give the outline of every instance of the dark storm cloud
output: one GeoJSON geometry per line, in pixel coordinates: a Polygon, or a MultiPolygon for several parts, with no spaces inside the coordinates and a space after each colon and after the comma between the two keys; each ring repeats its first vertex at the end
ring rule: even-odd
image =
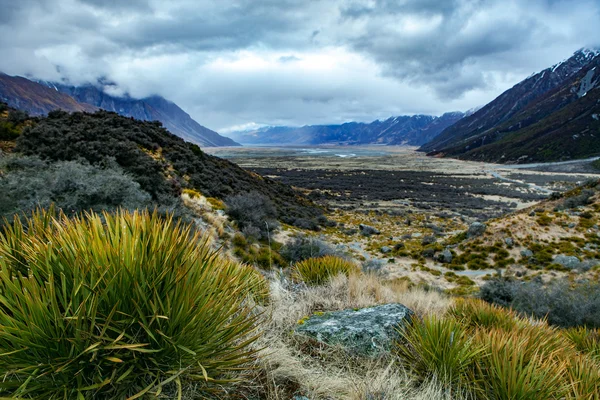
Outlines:
{"type": "Polygon", "coordinates": [[[119,91],[141,96],[156,93],[175,100],[201,121],[216,128],[253,122],[270,124],[278,121],[299,124],[351,119],[365,120],[403,113],[437,113],[480,105],[531,73],[561,60],[578,48],[600,44],[600,0],[271,0],[18,0],[0,0],[0,70],[10,73],[82,83],[104,77],[119,84],[119,91]]]}

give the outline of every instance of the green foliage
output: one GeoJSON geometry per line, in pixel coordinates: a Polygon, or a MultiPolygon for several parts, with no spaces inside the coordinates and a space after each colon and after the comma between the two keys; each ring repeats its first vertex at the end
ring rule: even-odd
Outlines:
{"type": "Polygon", "coordinates": [[[396,349],[402,364],[416,377],[422,381],[434,379],[446,386],[461,389],[472,387],[476,379],[474,375],[476,360],[484,355],[485,349],[474,342],[472,336],[462,324],[453,318],[440,318],[433,316],[428,316],[421,322],[416,320],[400,332],[401,340],[396,349]]]}
{"type": "Polygon", "coordinates": [[[582,353],[587,355],[595,359],[600,363],[600,329],[592,329],[585,327],[577,327],[575,328],[571,328],[564,331],[565,336],[574,344],[576,349],[582,353]]]}
{"type": "Polygon", "coordinates": [[[257,316],[247,300],[250,296],[264,293],[255,270],[220,257],[191,228],[147,212],[90,214],[72,219],[39,211],[23,226],[18,218],[5,227],[0,239],[0,370],[3,378],[0,388],[0,395],[24,398],[51,399],[75,398],[82,399],[141,397],[156,396],[163,390],[180,391],[183,383],[194,381],[201,396],[220,390],[221,385],[235,380],[253,358],[254,352],[248,347],[256,338],[257,316]]]}
{"type": "Polygon", "coordinates": [[[331,278],[340,274],[348,275],[359,272],[359,268],[352,262],[337,256],[322,256],[324,257],[313,258],[309,258],[294,264],[293,273],[292,272],[294,279],[304,282],[309,285],[320,285],[325,283],[331,278]]]}
{"type": "Polygon", "coordinates": [[[563,399],[567,392],[566,375],[564,354],[566,343],[560,340],[555,332],[535,326],[531,326],[520,330],[508,331],[501,329],[482,330],[478,332],[477,339],[487,350],[484,357],[480,358],[477,363],[480,389],[487,399],[494,400],[517,399],[522,400],[563,399]]]}
{"type": "Polygon", "coordinates": [[[488,304],[481,300],[473,299],[458,299],[448,313],[469,328],[502,329],[509,331],[525,324],[515,312],[493,305],[488,304]]]}

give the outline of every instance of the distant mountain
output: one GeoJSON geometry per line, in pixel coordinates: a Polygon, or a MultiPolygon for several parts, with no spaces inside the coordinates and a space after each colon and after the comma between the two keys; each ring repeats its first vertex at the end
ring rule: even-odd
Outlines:
{"type": "Polygon", "coordinates": [[[239,146],[236,142],[200,125],[179,107],[175,104],[159,96],[154,96],[142,99],[136,99],[129,97],[117,97],[106,94],[100,89],[91,85],[78,87],[43,81],[35,82],[22,77],[8,75],[0,73],[0,100],[5,102],[10,106],[25,111],[34,116],[45,115],[49,112],[58,109],[70,112],[84,111],[93,112],[102,109],[116,112],[121,115],[145,121],[158,120],[172,133],[188,141],[204,146],[239,146]]]}
{"type": "Polygon", "coordinates": [[[49,86],[54,87],[59,91],[69,95],[81,103],[86,103],[108,111],[116,112],[121,115],[144,121],[159,120],[169,131],[184,139],[205,146],[240,146],[236,142],[213,131],[199,124],[194,120],[177,105],[159,96],[153,96],[141,99],[136,99],[129,97],[117,97],[109,95],[94,85],[76,86],[71,86],[53,83],[45,83],[49,86]]]}
{"type": "Polygon", "coordinates": [[[311,145],[332,144],[355,145],[373,144],[388,145],[422,145],[435,137],[446,128],[461,119],[465,115],[460,112],[453,112],[437,117],[425,115],[404,116],[394,117],[382,121],[378,120],[370,123],[364,123],[350,122],[339,125],[311,125],[300,127],[289,127],[281,126],[260,128],[255,130],[231,133],[232,138],[244,144],[281,145],[311,145]]]}
{"type": "Polygon", "coordinates": [[[555,161],[586,157],[600,154],[600,89],[600,52],[582,49],[574,53],[572,57],[540,72],[519,83],[476,112],[443,131],[438,137],[421,147],[421,151],[427,151],[430,155],[456,157],[464,159],[499,162],[555,161]]]}
{"type": "Polygon", "coordinates": [[[13,77],[0,72],[0,101],[3,101],[11,107],[25,111],[33,116],[44,115],[53,110],[60,109],[70,112],[85,111],[92,112],[99,109],[89,104],[84,104],[80,103],[68,95],[60,92],[54,88],[48,87],[29,80],[22,77],[13,77]]]}

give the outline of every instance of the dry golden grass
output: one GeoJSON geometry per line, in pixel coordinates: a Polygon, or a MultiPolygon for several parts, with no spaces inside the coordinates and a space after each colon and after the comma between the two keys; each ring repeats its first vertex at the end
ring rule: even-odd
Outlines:
{"type": "Polygon", "coordinates": [[[367,307],[382,304],[398,302],[408,306],[420,315],[443,315],[452,303],[451,299],[439,293],[410,288],[403,282],[385,282],[373,275],[353,274],[348,277],[341,275],[335,277],[325,285],[295,289],[286,282],[275,279],[271,281],[271,302],[264,310],[267,317],[263,328],[263,337],[256,345],[263,348],[257,362],[257,372],[246,389],[261,399],[274,400],[290,399],[294,394],[302,394],[312,399],[340,399],[359,400],[376,398],[395,399],[423,399],[432,400],[451,399],[436,382],[432,382],[421,385],[416,390],[414,383],[394,361],[391,355],[380,359],[369,359],[353,357],[336,347],[319,347],[293,335],[292,332],[299,320],[315,312],[367,307]]]}

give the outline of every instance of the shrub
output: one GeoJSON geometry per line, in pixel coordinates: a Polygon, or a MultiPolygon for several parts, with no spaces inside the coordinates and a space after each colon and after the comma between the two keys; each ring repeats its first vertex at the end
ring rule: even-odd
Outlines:
{"type": "Polygon", "coordinates": [[[228,197],[225,200],[227,213],[233,220],[237,222],[239,228],[244,232],[246,236],[254,236],[259,240],[267,236],[268,233],[273,231],[278,228],[277,217],[277,211],[272,201],[267,197],[255,191],[228,197]]]}
{"type": "Polygon", "coordinates": [[[567,280],[559,280],[545,285],[537,281],[521,282],[503,278],[496,278],[486,282],[481,288],[480,297],[487,302],[510,307],[522,314],[540,319],[546,319],[552,325],[563,327],[587,326],[591,328],[600,328],[600,283],[587,283],[571,285],[567,280]]]}
{"type": "Polygon", "coordinates": [[[68,213],[76,213],[88,210],[113,210],[120,207],[129,209],[144,208],[151,204],[150,195],[141,189],[139,185],[116,164],[110,163],[103,167],[90,165],[85,162],[67,161],[52,163],[46,162],[34,157],[8,157],[0,161],[0,170],[6,170],[0,177],[0,192],[4,195],[0,196],[0,216],[10,216],[17,212],[29,213],[38,207],[48,208],[52,204],[68,213]]]}
{"type": "Polygon", "coordinates": [[[310,258],[294,264],[293,277],[296,280],[302,281],[309,285],[320,285],[325,283],[331,278],[340,274],[348,275],[359,271],[358,267],[352,262],[342,258],[334,256],[323,256],[325,257],[310,258]]]}
{"type": "Polygon", "coordinates": [[[440,319],[434,316],[428,316],[423,322],[415,321],[400,332],[401,340],[397,346],[396,351],[400,358],[400,362],[417,378],[422,381],[434,379],[445,385],[465,389],[474,384],[475,361],[484,354],[484,348],[478,345],[473,341],[472,336],[460,322],[451,318],[440,319]]]}
{"type": "Polygon", "coordinates": [[[291,263],[298,262],[309,258],[322,257],[328,255],[341,255],[331,245],[319,239],[310,236],[302,235],[296,235],[283,246],[280,253],[285,259],[291,263]]]}
{"type": "Polygon", "coordinates": [[[205,396],[234,379],[254,356],[249,346],[256,338],[255,329],[258,317],[246,300],[252,294],[262,293],[256,271],[220,257],[189,227],[147,212],[90,214],[71,220],[62,215],[54,219],[46,212],[38,212],[23,226],[17,218],[0,236],[0,290],[2,294],[0,315],[0,372],[3,377],[0,395],[43,399],[74,398],[83,399],[157,395],[163,389],[181,392],[181,383],[194,382],[200,396],[205,396]]]}
{"type": "Polygon", "coordinates": [[[517,283],[508,278],[499,277],[491,279],[484,284],[480,289],[479,297],[488,303],[497,304],[506,307],[510,305],[514,299],[517,288],[517,283]]]}

